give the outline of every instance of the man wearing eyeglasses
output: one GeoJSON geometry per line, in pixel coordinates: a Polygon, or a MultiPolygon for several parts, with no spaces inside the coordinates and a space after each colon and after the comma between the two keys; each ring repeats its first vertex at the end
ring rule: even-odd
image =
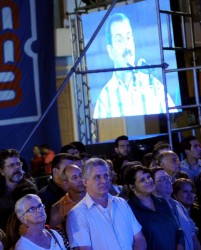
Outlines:
{"type": "Polygon", "coordinates": [[[47,224],[49,224],[50,220],[50,216],[51,206],[64,196],[68,190],[61,177],[61,175],[66,165],[73,164],[77,165],[77,162],[79,162],[81,158],[77,156],[71,155],[67,153],[58,153],[54,158],[52,162],[52,179],[50,179],[47,185],[41,189],[40,189],[38,194],[45,205],[47,217],[47,224]]]}
{"type": "Polygon", "coordinates": [[[22,169],[22,162],[20,161],[20,157],[19,152],[14,149],[6,149],[0,151],[0,215],[1,213],[0,220],[0,228],[5,229],[8,217],[9,217],[14,210],[15,200],[21,197],[19,196],[29,192],[37,192],[37,190],[35,186],[31,181],[24,178],[24,172],[22,169]]]}
{"type": "Polygon", "coordinates": [[[137,250],[142,250],[146,249],[146,242],[142,233],[140,225],[133,214],[126,201],[119,197],[111,196],[108,192],[110,184],[108,164],[104,160],[97,158],[90,158],[85,164],[83,171],[83,182],[86,188],[87,195],[69,212],[67,219],[66,227],[71,249],[78,250],[100,250],[98,249],[117,250],[123,249],[130,250],[134,249],[137,250]]]}
{"type": "Polygon", "coordinates": [[[185,243],[185,250],[196,249],[200,249],[200,245],[196,235],[196,230],[195,225],[191,218],[189,216],[185,208],[180,203],[170,197],[173,191],[172,185],[171,178],[164,170],[165,169],[157,167],[159,168],[155,168],[151,169],[151,172],[152,176],[155,186],[155,193],[156,195],[164,198],[168,204],[175,219],[182,231],[183,231],[185,243]]]}

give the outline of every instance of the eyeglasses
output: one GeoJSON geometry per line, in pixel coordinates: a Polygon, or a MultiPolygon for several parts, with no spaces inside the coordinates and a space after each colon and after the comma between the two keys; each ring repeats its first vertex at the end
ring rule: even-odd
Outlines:
{"type": "Polygon", "coordinates": [[[10,165],[4,167],[10,168],[14,168],[15,166],[19,167],[23,165],[23,163],[21,162],[13,162],[15,163],[11,163],[10,165]]]}
{"type": "Polygon", "coordinates": [[[37,206],[33,206],[31,207],[26,211],[25,211],[21,217],[22,217],[27,213],[34,213],[38,210],[37,209],[41,210],[39,211],[43,210],[45,207],[45,205],[41,203],[37,206]]]}
{"type": "Polygon", "coordinates": [[[154,181],[157,182],[163,182],[170,181],[171,183],[172,179],[169,175],[166,176],[162,176],[157,180],[154,181]]]}

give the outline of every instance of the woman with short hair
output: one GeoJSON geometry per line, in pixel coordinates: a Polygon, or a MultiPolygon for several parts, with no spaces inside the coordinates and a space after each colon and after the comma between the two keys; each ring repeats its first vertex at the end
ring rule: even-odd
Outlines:
{"type": "Polygon", "coordinates": [[[126,173],[126,178],[125,176],[126,183],[130,190],[130,198],[128,199],[128,203],[136,217],[142,227],[142,231],[145,237],[147,244],[147,249],[152,250],[162,249],[163,250],[178,250],[184,249],[184,239],[183,232],[178,226],[173,217],[170,209],[166,201],[162,198],[157,197],[152,194],[155,189],[153,181],[150,175],[149,169],[148,169],[143,166],[140,165],[136,166],[130,167],[126,173]]]}
{"type": "Polygon", "coordinates": [[[26,226],[26,230],[24,234],[20,238],[16,244],[15,250],[25,250],[29,249],[36,250],[65,250],[64,244],[62,239],[60,235],[54,230],[49,230],[45,229],[46,216],[44,204],[42,204],[40,197],[34,194],[27,194],[16,202],[15,207],[15,212],[19,220],[26,226]]]}

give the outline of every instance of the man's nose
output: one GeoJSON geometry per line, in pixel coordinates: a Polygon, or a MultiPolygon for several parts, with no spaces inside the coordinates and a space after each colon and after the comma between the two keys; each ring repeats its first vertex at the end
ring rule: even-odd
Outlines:
{"type": "Polygon", "coordinates": [[[83,181],[82,177],[79,177],[78,180],[78,182],[83,183],[83,181]]]}
{"type": "Polygon", "coordinates": [[[100,181],[103,183],[107,182],[108,178],[104,177],[106,176],[101,176],[100,181]]]}

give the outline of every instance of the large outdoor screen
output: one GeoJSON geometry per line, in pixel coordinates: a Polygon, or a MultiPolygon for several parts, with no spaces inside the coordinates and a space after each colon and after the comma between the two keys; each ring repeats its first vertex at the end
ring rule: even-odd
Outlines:
{"type": "MultiPolygon", "coordinates": [[[[94,119],[128,116],[144,115],[166,113],[166,105],[165,98],[167,98],[168,107],[174,107],[168,111],[173,112],[179,112],[175,107],[181,104],[179,82],[177,73],[166,73],[167,90],[168,94],[165,97],[164,86],[164,80],[162,76],[162,69],[159,67],[155,68],[133,69],[132,67],[140,66],[160,65],[162,58],[160,47],[159,23],[157,17],[156,4],[155,0],[147,0],[131,4],[116,6],[112,11],[86,53],[86,65],[88,70],[98,70],[98,73],[88,73],[87,75],[90,91],[93,116],[94,119]],[[117,69],[108,72],[103,69],[117,69]]],[[[106,10],[99,11],[82,15],[82,21],[85,47],[86,46],[106,12],[106,10]]],[[[172,34],[172,24],[170,19],[170,25],[167,25],[167,19],[165,15],[161,15],[162,38],[163,46],[168,46],[168,42],[172,34]]],[[[168,68],[172,69],[177,68],[175,53],[174,51],[166,51],[164,55],[165,63],[169,64],[168,68]]],[[[169,0],[161,1],[161,8],[165,10],[170,10],[169,0]]]]}

